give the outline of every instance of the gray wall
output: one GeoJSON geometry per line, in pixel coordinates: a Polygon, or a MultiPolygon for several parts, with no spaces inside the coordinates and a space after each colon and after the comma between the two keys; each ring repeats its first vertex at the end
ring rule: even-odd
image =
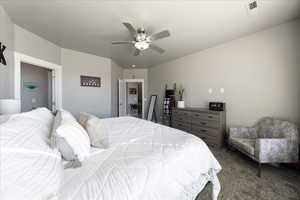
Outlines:
{"type": "Polygon", "coordinates": [[[20,27],[21,26],[14,25],[15,52],[16,51],[23,54],[37,58],[50,62],[57,64],[61,64],[61,48],[58,46],[34,34],[20,27]]]}
{"type": "Polygon", "coordinates": [[[111,63],[111,116],[114,117],[118,116],[118,80],[123,78],[123,68],[118,65],[117,63],[112,60],[111,63]]]}
{"type": "Polygon", "coordinates": [[[21,66],[21,111],[24,112],[32,110],[32,108],[41,107],[48,107],[48,105],[49,95],[49,85],[51,85],[51,82],[49,82],[48,75],[50,71],[50,70],[32,65],[24,63],[22,63],[21,66]],[[24,88],[24,82],[31,82],[37,84],[38,88],[36,91],[28,91],[28,89],[24,88]],[[36,102],[31,102],[34,98],[36,102]]]}
{"type": "MultiPolygon", "coordinates": [[[[154,67],[149,69],[149,76],[150,86],[149,93],[159,94],[162,100],[164,88],[166,83],[170,85],[175,82],[179,85],[183,85],[186,90],[184,98],[188,106],[193,106],[206,107],[209,101],[223,101],[227,103],[227,121],[229,125],[251,125],[264,116],[272,116],[289,120],[300,123],[300,42],[299,38],[300,34],[300,19],[245,37],[166,63],[154,67]],[[213,88],[213,94],[208,93],[209,88],[213,88]],[[220,93],[220,88],[225,88],[225,93],[220,93]]],[[[162,110],[160,105],[158,111],[162,110]]]]}
{"type": "Polygon", "coordinates": [[[100,116],[106,117],[111,115],[111,60],[109,59],[75,51],[64,49],[62,49],[61,59],[61,63],[63,67],[63,108],[70,111],[77,116],[81,112],[88,112],[100,116]],[[101,77],[101,87],[80,87],[80,75],[94,76],[101,77]]]}
{"type": "Polygon", "coordinates": [[[8,66],[6,67],[0,66],[0,98],[14,98],[14,64],[13,51],[17,52],[57,64],[63,65],[63,105],[65,109],[70,109],[74,114],[78,114],[81,111],[87,111],[102,116],[117,116],[117,92],[118,86],[116,83],[118,79],[123,77],[123,69],[109,59],[73,51],[69,50],[63,50],[58,46],[28,31],[17,25],[14,25],[9,18],[2,7],[0,5],[0,41],[7,46],[6,55],[8,66]],[[79,87],[79,79],[80,75],[102,76],[102,88],[83,88],[79,87]]]}
{"type": "Polygon", "coordinates": [[[0,64],[0,99],[3,98],[13,98],[14,94],[13,89],[14,91],[14,62],[13,58],[14,44],[14,29],[13,24],[2,7],[0,5],[0,42],[6,46],[7,48],[5,51],[5,57],[7,62],[7,66],[2,66],[4,65],[0,64]]]}

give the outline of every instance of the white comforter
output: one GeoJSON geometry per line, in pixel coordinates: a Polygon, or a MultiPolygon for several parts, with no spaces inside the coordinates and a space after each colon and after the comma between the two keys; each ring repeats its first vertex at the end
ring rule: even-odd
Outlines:
{"type": "Polygon", "coordinates": [[[103,119],[105,124],[110,127],[109,138],[109,148],[95,150],[87,160],[83,162],[83,167],[75,169],[66,169],[64,173],[63,182],[59,194],[57,198],[61,200],[170,200],[194,200],[197,195],[203,188],[207,181],[211,181],[213,185],[213,199],[216,200],[220,189],[220,185],[216,175],[221,169],[220,165],[206,145],[202,140],[194,136],[178,130],[131,117],[124,117],[120,118],[103,119]]]}

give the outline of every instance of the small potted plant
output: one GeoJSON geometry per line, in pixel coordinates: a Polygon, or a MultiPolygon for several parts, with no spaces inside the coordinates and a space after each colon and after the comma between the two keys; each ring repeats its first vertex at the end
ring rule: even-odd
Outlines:
{"type": "Polygon", "coordinates": [[[184,91],[183,87],[181,90],[180,88],[178,94],[179,92],[179,101],[177,101],[177,107],[180,108],[184,108],[185,106],[185,104],[183,100],[184,91]]]}

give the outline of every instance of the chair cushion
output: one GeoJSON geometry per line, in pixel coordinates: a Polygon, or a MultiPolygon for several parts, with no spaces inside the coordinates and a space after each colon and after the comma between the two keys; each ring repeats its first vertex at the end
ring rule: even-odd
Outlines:
{"type": "Polygon", "coordinates": [[[256,139],[255,141],[255,139],[251,139],[237,138],[231,137],[230,140],[232,144],[241,150],[244,151],[249,154],[254,156],[255,144],[256,139]]]}

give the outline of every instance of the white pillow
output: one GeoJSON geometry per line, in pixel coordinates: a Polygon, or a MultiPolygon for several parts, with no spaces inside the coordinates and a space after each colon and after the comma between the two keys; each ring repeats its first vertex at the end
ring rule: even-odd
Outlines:
{"type": "Polygon", "coordinates": [[[81,112],[79,116],[79,120],[78,121],[81,126],[86,129],[87,127],[87,121],[92,118],[97,118],[97,117],[89,113],[83,112],[81,112]]]}
{"type": "MultiPolygon", "coordinates": [[[[37,123],[43,126],[44,128],[49,129],[51,130],[54,118],[54,116],[51,111],[46,108],[38,108],[36,109],[31,111],[18,114],[15,114],[10,117],[10,119],[14,119],[23,118],[32,119],[37,125],[37,123]]],[[[40,134],[47,143],[49,144],[50,135],[51,131],[43,131],[40,134]]]]}
{"type": "Polygon", "coordinates": [[[10,119],[11,115],[0,115],[0,124],[4,123],[10,119]]]}
{"type": "Polygon", "coordinates": [[[110,130],[109,123],[105,123],[105,119],[100,119],[95,117],[91,117],[87,122],[86,125],[86,129],[91,141],[91,145],[95,147],[102,148],[108,148],[109,144],[109,132],[110,130]]]}
{"type": "Polygon", "coordinates": [[[0,140],[1,152],[0,161],[1,165],[0,172],[0,189],[1,199],[5,200],[16,199],[47,199],[56,195],[60,187],[63,168],[59,152],[51,148],[44,139],[44,135],[49,135],[51,128],[46,125],[52,123],[52,119],[44,120],[43,122],[35,120],[36,111],[24,114],[18,114],[13,116],[6,122],[0,125],[0,140]],[[27,117],[31,115],[35,117],[27,117]]]}
{"type": "Polygon", "coordinates": [[[11,118],[22,117],[30,118],[40,123],[42,123],[51,129],[54,117],[52,113],[49,109],[42,107],[44,108],[38,108],[34,110],[31,111],[18,114],[12,115],[11,118]]]}
{"type": "MultiPolygon", "coordinates": [[[[52,143],[61,153],[64,159],[70,161],[78,161],[82,162],[85,158],[89,156],[90,148],[90,141],[88,135],[84,129],[69,112],[65,111],[60,111],[57,115],[58,118],[61,118],[59,125],[55,123],[54,124],[57,128],[54,129],[52,133],[52,143]]],[[[58,119],[54,121],[59,121],[58,119]]]]}

